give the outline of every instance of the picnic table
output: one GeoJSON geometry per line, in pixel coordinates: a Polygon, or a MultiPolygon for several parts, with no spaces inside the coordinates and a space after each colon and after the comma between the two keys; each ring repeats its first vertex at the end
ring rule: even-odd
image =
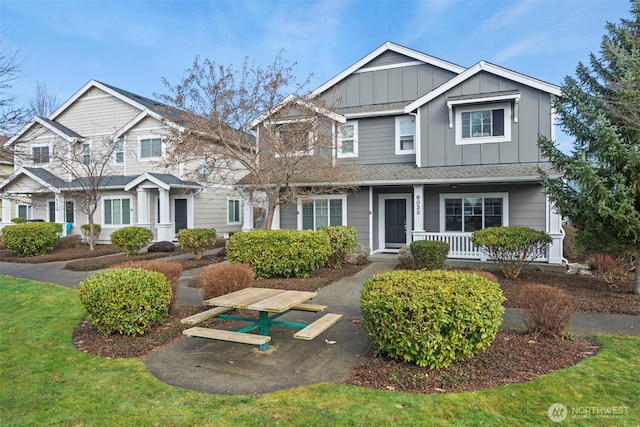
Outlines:
{"type": "Polygon", "coordinates": [[[213,317],[244,322],[248,321],[249,325],[236,331],[231,331],[209,328],[195,327],[182,331],[185,335],[257,345],[261,351],[268,349],[270,339],[269,333],[271,326],[282,326],[301,330],[294,334],[294,338],[300,339],[311,340],[337,322],[343,315],[328,313],[310,324],[276,320],[292,310],[298,310],[316,312],[324,311],[327,307],[323,305],[305,303],[316,296],[317,292],[287,290],[264,288],[254,288],[250,287],[234,292],[204,301],[206,305],[214,306],[214,308],[181,320],[184,324],[196,324],[213,317]],[[249,317],[225,314],[235,309],[241,309],[257,311],[258,317],[249,317]],[[249,334],[252,330],[257,330],[258,334],[249,334]]]}

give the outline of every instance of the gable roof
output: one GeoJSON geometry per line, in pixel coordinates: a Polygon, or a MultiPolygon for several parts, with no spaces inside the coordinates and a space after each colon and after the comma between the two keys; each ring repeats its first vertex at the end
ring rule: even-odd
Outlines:
{"type": "Polygon", "coordinates": [[[21,167],[17,169],[0,183],[0,190],[23,174],[36,182],[43,187],[52,192],[58,192],[59,188],[65,184],[64,180],[58,177],[47,170],[42,168],[21,167]]]}
{"type": "Polygon", "coordinates": [[[475,75],[483,71],[512,80],[517,82],[534,88],[560,97],[561,91],[560,87],[507,69],[484,61],[480,61],[471,67],[415,101],[407,105],[404,109],[405,114],[413,111],[475,75]]]}
{"type": "Polygon", "coordinates": [[[404,47],[388,41],[346,69],[323,84],[312,92],[310,96],[316,96],[330,88],[354,72],[360,69],[373,60],[388,51],[392,51],[422,62],[433,65],[458,74],[464,72],[465,68],[447,61],[404,47]]]}
{"type": "Polygon", "coordinates": [[[314,111],[318,114],[321,114],[331,119],[340,123],[346,123],[346,117],[342,115],[329,110],[296,95],[291,94],[277,104],[273,111],[263,113],[252,121],[250,124],[251,128],[255,128],[258,124],[264,120],[269,116],[276,113],[287,105],[293,103],[314,111]]]}
{"type": "Polygon", "coordinates": [[[38,116],[36,116],[28,123],[16,134],[4,143],[4,147],[9,147],[22,135],[34,126],[39,125],[45,128],[71,143],[85,140],[83,136],[61,124],[50,119],[38,116]]]}

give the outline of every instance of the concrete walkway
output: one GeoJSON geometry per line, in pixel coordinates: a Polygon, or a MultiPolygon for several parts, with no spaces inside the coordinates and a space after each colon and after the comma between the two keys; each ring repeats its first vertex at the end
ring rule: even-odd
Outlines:
{"type": "MultiPolygon", "coordinates": [[[[359,301],[363,281],[375,274],[393,269],[397,261],[396,257],[376,257],[371,264],[353,277],[344,278],[318,291],[318,296],[310,302],[329,306],[328,312],[343,314],[343,319],[310,342],[293,338],[294,329],[274,328],[271,332],[272,340],[267,352],[247,345],[185,337],[171,345],[150,354],[143,359],[146,367],[154,376],[170,384],[207,393],[224,394],[258,394],[323,382],[344,382],[348,377],[352,366],[358,363],[371,346],[371,341],[362,323],[359,301]]],[[[640,316],[575,313],[569,326],[569,332],[581,335],[611,334],[624,335],[640,335],[640,316]]],[[[83,278],[92,273],[69,272],[63,269],[64,263],[34,264],[0,263],[0,274],[75,287],[83,278]]],[[[180,304],[198,305],[202,303],[199,289],[186,287],[187,283],[198,274],[198,270],[187,270],[183,276],[178,300],[180,304]]],[[[507,309],[505,313],[502,329],[524,329],[523,310],[507,309]]],[[[318,317],[317,313],[291,312],[283,316],[280,320],[308,323],[318,317]]]]}

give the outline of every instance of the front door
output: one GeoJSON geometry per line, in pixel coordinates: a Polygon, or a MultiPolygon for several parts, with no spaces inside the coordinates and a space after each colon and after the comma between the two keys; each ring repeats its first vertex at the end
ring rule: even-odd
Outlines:
{"type": "Polygon", "coordinates": [[[187,199],[174,199],[174,213],[175,233],[177,233],[182,229],[187,229],[187,199]]]}
{"type": "Polygon", "coordinates": [[[398,248],[404,246],[406,243],[406,229],[407,225],[406,210],[406,199],[385,199],[385,246],[388,248],[398,248]]]}

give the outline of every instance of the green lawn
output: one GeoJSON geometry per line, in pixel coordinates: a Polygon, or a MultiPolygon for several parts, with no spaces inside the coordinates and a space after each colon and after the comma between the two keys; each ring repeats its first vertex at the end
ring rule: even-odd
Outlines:
{"type": "Polygon", "coordinates": [[[347,426],[425,425],[434,426],[505,425],[554,425],[547,416],[549,405],[561,402],[569,408],[569,418],[559,425],[610,426],[636,425],[640,417],[640,388],[637,371],[640,361],[640,337],[602,337],[603,349],[599,354],[569,369],[539,378],[527,384],[502,387],[479,392],[442,395],[414,395],[365,389],[339,384],[323,384],[257,396],[222,396],[201,394],[166,385],[146,372],[139,359],[109,360],[77,352],[72,344],[72,332],[84,315],[75,290],[49,284],[0,276],[0,423],[4,426],[21,425],[68,425],[187,426],[192,425],[231,426],[291,425],[318,426],[334,425],[347,426]],[[570,411],[602,410],[621,407],[624,412],[619,418],[575,418],[570,411]]]}

